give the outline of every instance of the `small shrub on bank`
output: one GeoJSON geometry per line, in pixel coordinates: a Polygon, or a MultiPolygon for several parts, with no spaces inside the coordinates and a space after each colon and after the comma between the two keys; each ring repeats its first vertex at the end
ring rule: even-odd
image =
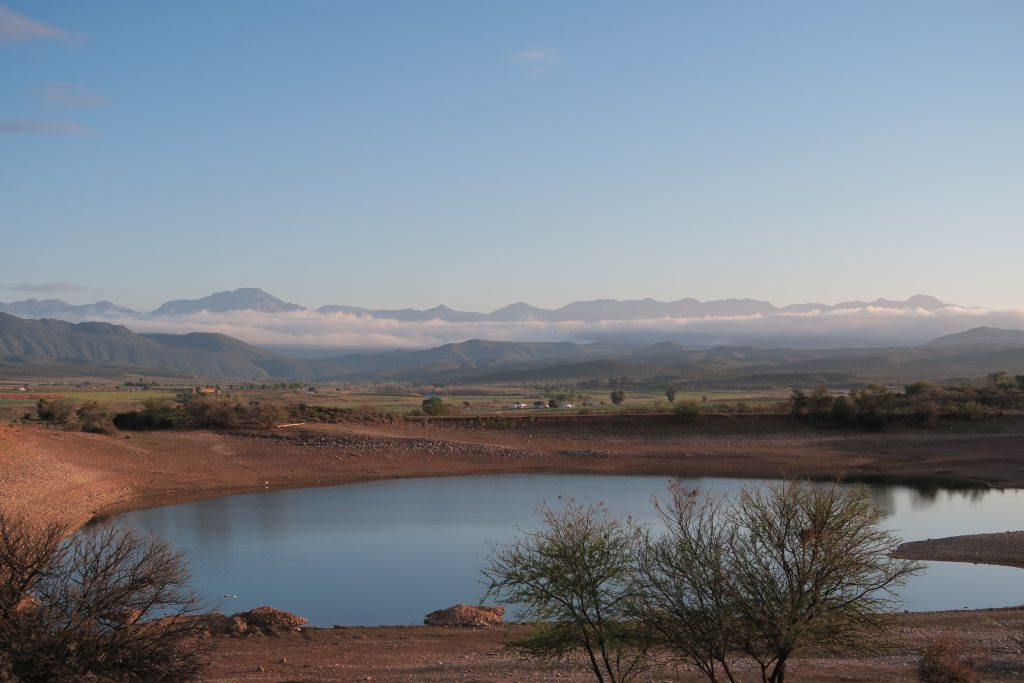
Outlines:
{"type": "Polygon", "coordinates": [[[86,432],[102,434],[110,434],[116,432],[116,429],[112,419],[112,416],[95,401],[84,403],[76,412],[77,419],[80,430],[86,432]]]}
{"type": "Polygon", "coordinates": [[[330,406],[309,405],[305,403],[298,404],[287,407],[288,416],[289,421],[299,422],[336,423],[343,421],[352,414],[353,409],[330,406]]]}
{"type": "Polygon", "coordinates": [[[424,414],[432,416],[442,415],[446,412],[446,408],[441,398],[437,396],[432,396],[422,401],[421,409],[424,414]]]}
{"type": "Polygon", "coordinates": [[[922,683],[974,683],[979,680],[976,661],[974,657],[961,641],[949,638],[941,638],[934,641],[922,651],[922,658],[919,669],[919,677],[922,683]]]}
{"type": "Polygon", "coordinates": [[[704,410],[703,404],[695,400],[680,400],[673,405],[673,413],[683,421],[690,421],[695,420],[700,417],[704,410]]]}
{"type": "Polygon", "coordinates": [[[74,404],[69,400],[62,398],[47,399],[42,398],[37,401],[36,408],[36,416],[42,421],[59,424],[66,424],[74,413],[75,409],[74,404]]]}

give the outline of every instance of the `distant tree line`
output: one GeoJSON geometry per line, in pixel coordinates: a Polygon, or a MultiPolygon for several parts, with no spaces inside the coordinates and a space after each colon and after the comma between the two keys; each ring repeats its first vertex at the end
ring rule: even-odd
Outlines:
{"type": "Polygon", "coordinates": [[[66,398],[55,398],[51,399],[39,399],[36,404],[35,415],[38,420],[49,423],[63,426],[71,430],[95,433],[108,434],[116,431],[111,414],[95,401],[84,402],[80,407],[66,398]]]}
{"type": "Polygon", "coordinates": [[[985,386],[947,386],[924,382],[916,382],[905,386],[901,392],[875,383],[846,393],[832,393],[824,384],[808,392],[798,389],[793,389],[789,402],[789,411],[791,415],[817,426],[854,427],[866,429],[880,429],[893,420],[924,426],[934,426],[940,420],[978,420],[993,412],[1024,409],[1024,375],[1010,376],[1006,373],[993,373],[985,386]]]}

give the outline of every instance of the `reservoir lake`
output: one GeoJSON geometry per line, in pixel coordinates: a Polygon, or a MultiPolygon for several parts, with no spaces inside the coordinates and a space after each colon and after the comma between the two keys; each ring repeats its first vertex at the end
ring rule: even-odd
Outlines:
{"type": "MultiPolygon", "coordinates": [[[[519,533],[539,526],[538,505],[560,506],[560,498],[604,502],[613,514],[655,523],[658,518],[650,501],[652,496],[668,499],[667,476],[517,474],[389,480],[318,488],[273,490],[139,510],[117,516],[112,523],[171,541],[175,549],[186,554],[194,578],[193,585],[210,607],[230,613],[268,605],[307,617],[312,626],[420,624],[426,613],[458,603],[477,603],[484,591],[480,572],[492,543],[509,543],[519,533]]],[[[1024,491],[1015,489],[920,489],[896,485],[870,485],[874,501],[889,514],[885,523],[905,541],[1024,529],[1024,491]]],[[[914,611],[998,607],[1024,604],[1024,569],[963,563],[929,562],[926,574],[912,578],[900,592],[905,609],[914,611]]],[[[685,478],[687,487],[730,494],[763,481],[719,478],[685,478]]]]}

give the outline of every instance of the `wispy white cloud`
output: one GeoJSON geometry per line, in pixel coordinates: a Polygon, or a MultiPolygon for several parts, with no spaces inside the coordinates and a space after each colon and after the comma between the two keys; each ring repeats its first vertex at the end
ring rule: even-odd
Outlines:
{"type": "Polygon", "coordinates": [[[512,54],[508,57],[508,61],[523,68],[528,75],[535,76],[546,75],[561,59],[561,53],[558,49],[543,47],[531,47],[512,54]]]}
{"type": "Polygon", "coordinates": [[[85,127],[77,123],[69,121],[61,121],[57,122],[33,120],[0,120],[0,134],[26,134],[49,135],[75,135],[87,132],[85,127]]]}
{"type": "Polygon", "coordinates": [[[84,287],[68,282],[56,282],[52,283],[23,283],[5,286],[4,289],[35,293],[50,293],[73,292],[83,291],[84,287]]]}
{"type": "Polygon", "coordinates": [[[42,87],[38,92],[39,97],[49,104],[74,108],[94,108],[104,104],[104,99],[84,86],[65,83],[51,83],[42,87]]]}
{"type": "Polygon", "coordinates": [[[66,38],[68,34],[62,29],[44,24],[19,14],[8,8],[0,5],[0,42],[26,42],[38,39],[51,39],[66,38]]]}
{"type": "Polygon", "coordinates": [[[510,56],[509,60],[514,63],[519,63],[535,65],[553,65],[560,61],[561,54],[559,50],[553,48],[535,47],[531,47],[520,51],[510,56]]]}

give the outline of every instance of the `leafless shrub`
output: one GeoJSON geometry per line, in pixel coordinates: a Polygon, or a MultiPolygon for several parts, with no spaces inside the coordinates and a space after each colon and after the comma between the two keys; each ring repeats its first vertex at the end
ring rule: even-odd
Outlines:
{"type": "Polygon", "coordinates": [[[22,683],[92,678],[121,681],[184,681],[196,679],[205,667],[206,644],[201,635],[202,621],[198,618],[198,599],[188,587],[190,576],[182,556],[160,541],[143,539],[129,531],[110,528],[61,540],[66,529],[55,524],[38,529],[0,513],[0,646],[8,676],[22,683]]]}
{"type": "Polygon", "coordinates": [[[924,683],[974,683],[978,680],[977,663],[973,653],[960,641],[950,638],[940,638],[935,640],[922,651],[922,658],[919,670],[920,680],[924,683]]]}

